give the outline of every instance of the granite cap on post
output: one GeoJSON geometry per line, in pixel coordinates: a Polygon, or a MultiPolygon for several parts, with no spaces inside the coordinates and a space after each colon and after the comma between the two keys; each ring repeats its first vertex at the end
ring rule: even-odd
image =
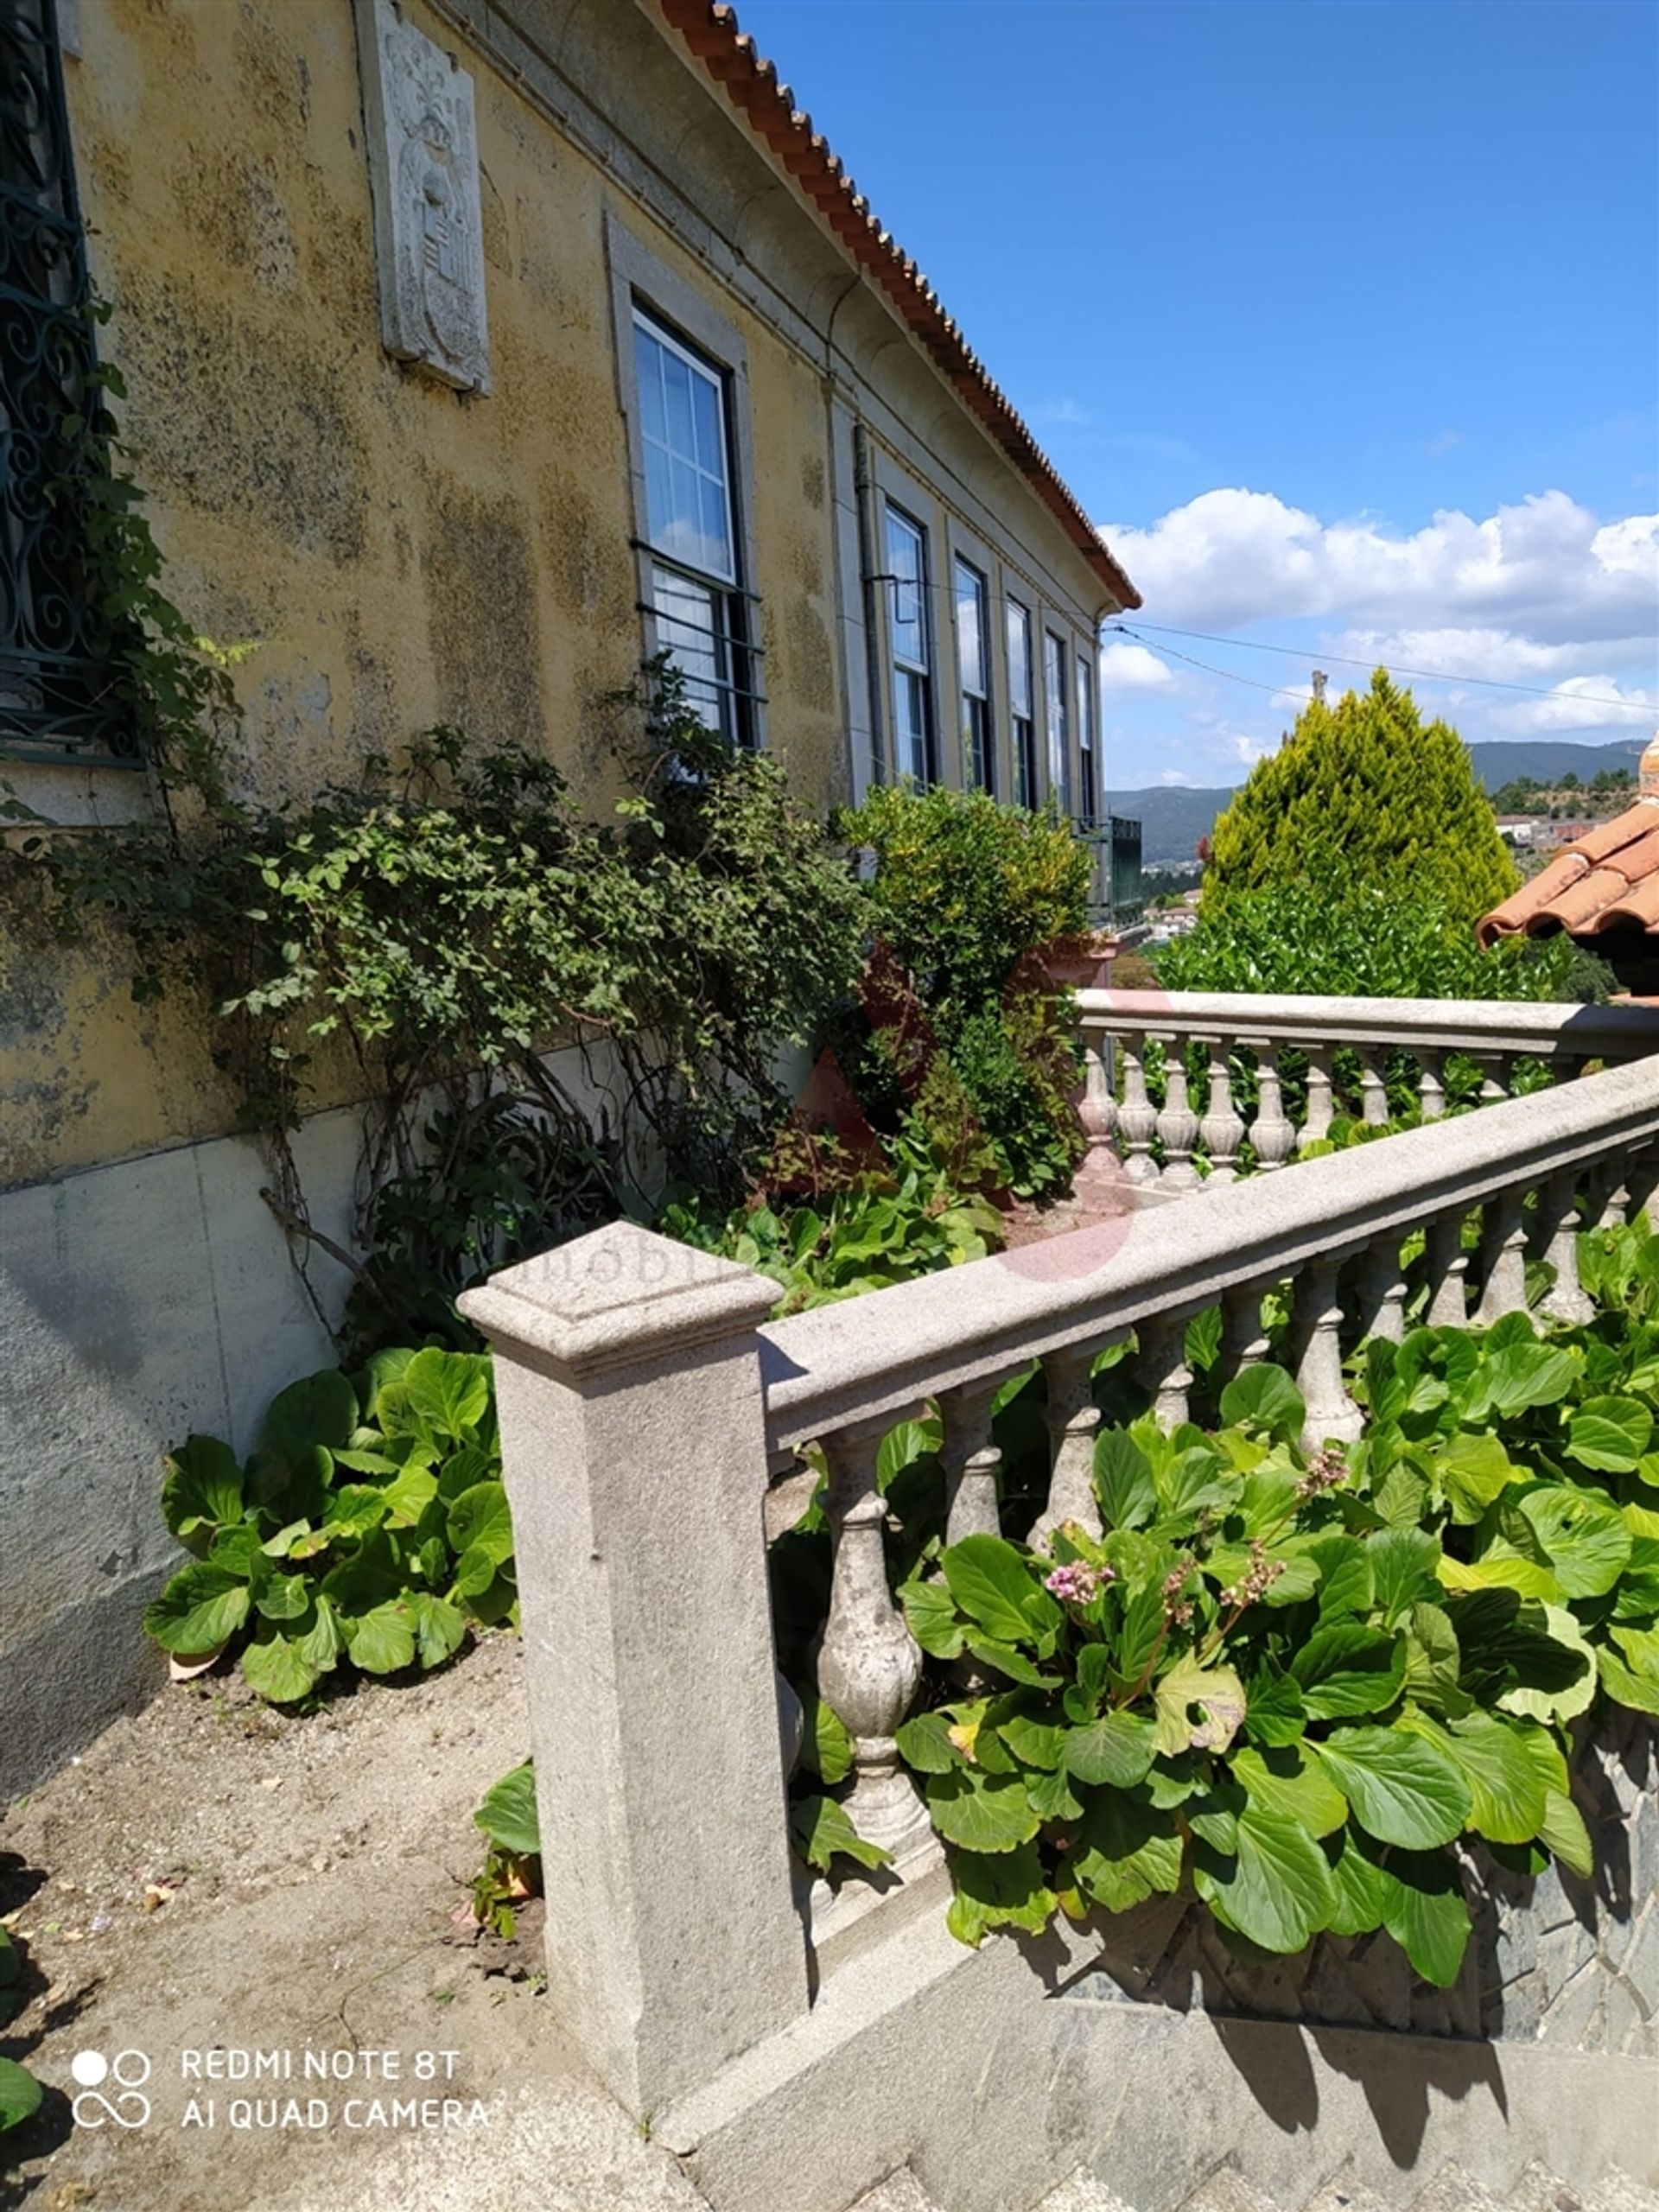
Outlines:
{"type": "Polygon", "coordinates": [[[738,1263],[662,1236],[631,1222],[620,1220],[505,1269],[458,1299],[458,1309],[492,1341],[506,1340],[537,1352],[567,1380],[586,1379],[658,1357],[664,1351],[717,1340],[759,1325],[779,1296],[778,1283],[738,1263]]]}

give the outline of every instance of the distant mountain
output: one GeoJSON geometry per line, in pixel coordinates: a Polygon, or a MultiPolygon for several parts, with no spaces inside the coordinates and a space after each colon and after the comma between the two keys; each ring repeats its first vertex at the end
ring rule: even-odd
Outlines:
{"type": "MultiPolygon", "coordinates": [[[[1208,835],[1236,788],[1167,785],[1110,792],[1111,811],[1142,822],[1142,860],[1147,866],[1192,858],[1199,838],[1208,835]]],[[[1601,770],[1636,766],[1647,741],[1643,736],[1595,746],[1548,740],[1477,742],[1469,747],[1476,772],[1489,792],[1520,775],[1554,784],[1572,772],[1586,785],[1601,770]]]]}

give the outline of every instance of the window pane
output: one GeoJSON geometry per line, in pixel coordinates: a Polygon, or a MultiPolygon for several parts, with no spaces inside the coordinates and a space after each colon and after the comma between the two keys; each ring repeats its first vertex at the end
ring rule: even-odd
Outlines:
{"type": "Polygon", "coordinates": [[[959,559],[955,565],[955,591],[960,678],[963,691],[982,696],[988,692],[984,631],[986,587],[984,579],[971,565],[959,559]]]}
{"type": "Polygon", "coordinates": [[[720,378],[696,364],[639,317],[634,324],[640,428],[645,454],[648,536],[662,552],[723,582],[736,582],[735,534],[722,430],[723,391],[720,378]]]}
{"type": "Polygon", "coordinates": [[[654,568],[652,596],[657,612],[658,641],[687,678],[687,703],[711,729],[723,729],[726,725],[725,697],[717,681],[726,672],[723,639],[718,636],[720,605],[717,594],[668,569],[654,568]]]}
{"type": "Polygon", "coordinates": [[[1064,642],[1052,633],[1045,633],[1046,709],[1050,786],[1065,812],[1071,812],[1072,798],[1070,753],[1070,736],[1066,679],[1066,652],[1064,642]]]}
{"type": "Polygon", "coordinates": [[[1030,618],[1025,607],[1011,601],[1007,605],[1007,636],[1011,710],[1014,715],[1029,717],[1032,712],[1032,671],[1030,618]]]}
{"type": "Polygon", "coordinates": [[[895,658],[925,671],[930,667],[925,594],[925,568],[924,539],[920,529],[891,505],[887,512],[888,566],[891,572],[893,651],[895,658]]]}
{"type": "Polygon", "coordinates": [[[925,784],[931,779],[926,678],[914,671],[897,667],[894,671],[895,753],[899,772],[925,784]]]}

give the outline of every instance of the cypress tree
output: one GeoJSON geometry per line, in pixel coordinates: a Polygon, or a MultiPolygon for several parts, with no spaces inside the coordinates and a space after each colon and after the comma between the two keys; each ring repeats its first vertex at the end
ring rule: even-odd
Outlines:
{"type": "Polygon", "coordinates": [[[1367,692],[1348,691],[1334,706],[1310,702],[1275,753],[1262,760],[1214,826],[1205,899],[1224,902],[1230,893],[1313,880],[1326,884],[1333,900],[1354,886],[1382,884],[1402,899],[1417,893],[1441,900],[1454,917],[1472,922],[1510,894],[1519,879],[1461,738],[1442,720],[1423,722],[1409,690],[1398,688],[1379,667],[1367,692]]]}

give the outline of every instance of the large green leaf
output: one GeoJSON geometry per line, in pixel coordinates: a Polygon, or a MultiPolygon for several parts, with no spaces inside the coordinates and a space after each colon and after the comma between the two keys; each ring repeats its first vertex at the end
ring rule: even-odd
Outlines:
{"type": "Polygon", "coordinates": [[[1460,1685],[1461,1653],[1451,1615],[1434,1603],[1421,1602],[1413,1605],[1406,1624],[1407,1663],[1402,1687],[1403,1694],[1435,1712],[1466,1711],[1472,1700],[1460,1685]]]}
{"type": "Polygon", "coordinates": [[[897,1593],[910,1631],[921,1649],[931,1656],[948,1660],[960,1656],[964,1640],[955,1603],[947,1586],[937,1581],[910,1579],[901,1585],[897,1593]]]}
{"type": "Polygon", "coordinates": [[[1510,1484],[1524,1478],[1525,1471],[1514,1465],[1500,1438],[1489,1433],[1460,1433],[1451,1437],[1433,1453],[1431,1464],[1450,1503],[1454,1521],[1464,1525],[1473,1524],[1510,1484]]]}
{"type": "Polygon", "coordinates": [[[973,1535],[946,1548],[941,1561],[947,1586],[958,1607],[982,1627],[994,1642],[1014,1645],[1058,1630],[1065,1618],[1060,1608],[1036,1579],[1035,1563],[1004,1539],[988,1535],[973,1535]]]}
{"type": "Polygon", "coordinates": [[[1568,1396],[1578,1370],[1578,1359],[1572,1351],[1530,1341],[1506,1344],[1489,1356],[1480,1371],[1476,1404],[1503,1419],[1531,1408],[1557,1404],[1568,1396]]]}
{"type": "Polygon", "coordinates": [[[1352,1726],[1337,1731],[1326,1742],[1312,1745],[1334,1783],[1348,1800],[1356,1822],[1377,1840],[1419,1851],[1450,1841],[1466,1824],[1471,1807],[1471,1794],[1458,1766],[1443,1749],[1398,1727],[1352,1726]]]}
{"type": "Polygon", "coordinates": [[[1542,1485],[1527,1491],[1520,1498],[1520,1509],[1548,1555],[1561,1592],[1570,1599],[1599,1596],[1611,1590],[1630,1559],[1632,1536],[1618,1508],[1610,1501],[1576,1485],[1542,1485]]]}
{"type": "Polygon", "coordinates": [[[22,2065],[10,2059],[0,2058],[0,2133],[11,2128],[30,2117],[40,2107],[43,2094],[42,2086],[22,2065]]]}
{"type": "Polygon", "coordinates": [[[200,1657],[220,1649],[247,1620],[252,1595],[247,1582],[203,1561],[185,1567],[168,1582],[159,1597],[145,1608],[143,1624],[146,1632],[168,1651],[182,1658],[200,1657]]]}
{"type": "Polygon", "coordinates": [[[1075,1884],[1090,1900],[1113,1911],[1125,1910],[1152,1895],[1173,1892],[1181,1879],[1183,1845],[1169,1815],[1118,1791],[1101,1790],[1091,1796],[1079,1832],[1074,1835],[1056,1879],[1064,1891],[1075,1884]]]}
{"type": "Polygon", "coordinates": [[[885,1849],[859,1836],[847,1811],[835,1800],[819,1795],[798,1801],[790,1809],[791,1831],[798,1849],[808,1865],[828,1874],[836,1856],[846,1857],[871,1870],[889,1864],[890,1855],[885,1849]]]}
{"type": "Polygon", "coordinates": [[[1219,1402],[1224,1422],[1247,1426],[1269,1434],[1281,1443],[1294,1444],[1306,1420],[1306,1403],[1292,1378],[1277,1366],[1263,1362],[1245,1366],[1224,1389],[1219,1402]]]}
{"type": "Polygon", "coordinates": [[[1639,1712],[1659,1715],[1659,1630],[1637,1630],[1620,1627],[1612,1631],[1612,1643],[1598,1649],[1597,1662],[1601,1684],[1614,1702],[1639,1712]]]}
{"type": "Polygon", "coordinates": [[[1440,1540],[1430,1531],[1421,1528],[1389,1528],[1379,1531],[1368,1541],[1376,1605],[1391,1628],[1406,1618],[1417,1602],[1437,1599],[1439,1593],[1436,1568],[1440,1551],[1440,1540]]]}
{"type": "Polygon", "coordinates": [[[1399,1696],[1406,1661],[1405,1641],[1397,1635],[1350,1620],[1321,1628],[1294,1655],[1290,1673],[1300,1686],[1306,1713],[1313,1719],[1353,1717],[1385,1711],[1399,1696]]]}
{"type": "Polygon", "coordinates": [[[1230,1858],[1200,1846],[1194,1850],[1193,1878],[1196,1890],[1239,1932],[1266,1950],[1284,1955],[1302,1950],[1331,1920],[1338,1904],[1328,1861],[1313,1835],[1298,1820],[1252,1800],[1237,1819],[1236,1850],[1230,1858]]]}
{"type": "Polygon", "coordinates": [[[1237,1672],[1230,1667],[1202,1667],[1195,1655],[1187,1654],[1175,1662],[1156,1684],[1154,1696],[1157,1713],[1156,1751],[1172,1756],[1194,1747],[1216,1751],[1225,1750],[1244,1720],[1249,1703],[1237,1672]]]}
{"type": "Polygon", "coordinates": [[[1033,1934],[1041,1932],[1056,1908],[1057,1898],[1045,1879],[1038,1845],[1033,1841],[1006,1853],[988,1855],[953,1849],[949,1855],[955,1891],[946,1924],[957,1939],[976,1948],[987,1931],[1001,1925],[1014,1925],[1033,1934]]]}
{"type": "Polygon", "coordinates": [[[1067,1731],[1063,1747],[1063,1763],[1067,1771],[1085,1784],[1131,1788],[1144,1779],[1151,1766],[1154,1752],[1154,1732],[1152,1722],[1141,1714],[1116,1711],[1084,1726],[1067,1731]]]}
{"type": "Polygon", "coordinates": [[[1052,1773],[1061,1769],[1070,1732],[1061,1726],[1043,1722],[1024,1714],[1014,1714],[999,1723],[997,1732],[1015,1757],[1027,1766],[1052,1773]]]}
{"type": "Polygon", "coordinates": [[[1415,1728],[1453,1760],[1469,1787],[1472,1802],[1468,1826],[1493,1842],[1523,1843],[1537,1834],[1544,1815],[1545,1784],[1522,1738],[1534,1724],[1506,1721],[1478,1711],[1442,1726],[1426,1716],[1408,1716],[1402,1725],[1415,1728]]]}
{"type": "Polygon", "coordinates": [[[1250,1802],[1260,1808],[1295,1821],[1318,1838],[1340,1830],[1348,1815],[1348,1803],[1319,1762],[1299,1746],[1264,1751],[1245,1745],[1234,1752],[1230,1764],[1234,1778],[1242,1785],[1250,1802]]]}
{"type": "Polygon", "coordinates": [[[475,1823],[499,1847],[522,1858],[539,1854],[541,1843],[532,1761],[527,1761],[507,1774],[487,1791],[474,1815],[475,1823]]]}
{"type": "Polygon", "coordinates": [[[1549,1637],[1567,1652],[1579,1655],[1583,1663],[1578,1680],[1554,1688],[1523,1686],[1505,1690],[1497,1701],[1504,1711],[1544,1721],[1565,1721],[1587,1710],[1595,1698],[1597,1686],[1596,1655],[1575,1616],[1564,1607],[1546,1605],[1542,1609],[1549,1637]]]}
{"type": "Polygon", "coordinates": [[[1451,1597],[1446,1606],[1461,1650],[1463,1685],[1484,1699],[1518,1686],[1559,1692],[1583,1681],[1586,1669],[1582,1651],[1567,1646],[1550,1634],[1548,1608],[1506,1589],[1492,1588],[1451,1597]]]}
{"type": "Polygon", "coordinates": [[[1594,1874],[1594,1853],[1583,1817],[1567,1793],[1549,1789],[1546,1792],[1544,1815],[1537,1833],[1541,1842],[1573,1872],[1586,1881],[1594,1874]]]}
{"type": "MultiPolygon", "coordinates": [[[[950,1738],[951,1720],[944,1711],[926,1712],[902,1723],[895,1732],[900,1755],[915,1771],[929,1775],[946,1774],[966,1764],[965,1754],[950,1738]]],[[[826,1773],[823,1778],[831,1782],[843,1777],[826,1773]]]]}
{"type": "Polygon", "coordinates": [[[1649,1448],[1653,1434],[1653,1419],[1649,1408],[1630,1396],[1606,1395],[1587,1399],[1574,1410],[1570,1417],[1567,1453],[1582,1465],[1605,1471],[1634,1471],[1649,1448]]]}
{"type": "Polygon", "coordinates": [[[1374,1586],[1369,1545],[1360,1538],[1344,1535],[1332,1535],[1320,1538],[1309,1547],[1319,1573],[1318,1601],[1321,1624],[1340,1620],[1346,1616],[1369,1613],[1374,1605],[1374,1586]]]}
{"type": "Polygon", "coordinates": [[[1025,1787],[1019,1776],[985,1775],[973,1769],[963,1768],[929,1778],[926,1787],[927,1804],[935,1826],[946,1840],[976,1853],[998,1853],[1012,1850],[1036,1835],[1041,1822],[1028,1802],[1025,1787]]]}
{"type": "Polygon", "coordinates": [[[417,1353],[404,1370],[399,1381],[409,1407],[418,1422],[432,1433],[461,1442],[483,1422],[490,1405],[491,1372],[487,1356],[452,1352],[429,1346],[417,1353]]]}
{"type": "Polygon", "coordinates": [[[299,1380],[279,1393],[268,1407],[262,1431],[261,1446],[294,1471],[304,1467],[315,1449],[332,1450],[349,1444],[358,1424],[357,1395],[348,1378],[338,1370],[328,1370],[299,1380]]]}
{"type": "Polygon", "coordinates": [[[347,1653],[353,1664],[369,1673],[381,1675],[399,1671],[413,1663],[415,1653],[414,1620],[410,1606],[400,1599],[378,1606],[362,1617],[344,1623],[347,1653]]]}
{"type": "Polygon", "coordinates": [[[245,1510],[241,1467],[229,1446],[219,1439],[194,1434],[166,1459],[162,1495],[163,1516],[168,1529],[193,1552],[205,1553],[215,1532],[240,1522],[245,1510]]]}
{"type": "Polygon", "coordinates": [[[1454,1861],[1445,1853],[1391,1853],[1385,1872],[1384,1926],[1404,1951],[1420,1977],[1436,1986],[1449,1986],[1458,1980],[1471,1930],[1469,1912],[1454,1861]]]}
{"type": "Polygon", "coordinates": [[[484,1482],[467,1490],[450,1504],[448,1521],[448,1541],[457,1554],[478,1554],[494,1566],[503,1566],[513,1556],[513,1536],[510,1509],[505,1488],[499,1482],[484,1482]]]}
{"type": "Polygon", "coordinates": [[[252,1688],[274,1703],[293,1703],[310,1694],[319,1677],[319,1669],[308,1661],[300,1641],[283,1634],[273,1625],[263,1624],[241,1655],[241,1670],[252,1688]]]}
{"type": "Polygon", "coordinates": [[[435,1592],[416,1590],[408,1592],[404,1600],[413,1618],[416,1642],[416,1653],[422,1668],[429,1669],[442,1664],[459,1649],[467,1636],[467,1621],[464,1613],[435,1592]]]}
{"type": "Polygon", "coordinates": [[[1104,1429],[1096,1440],[1094,1453],[1094,1480],[1107,1529],[1141,1528],[1154,1518],[1159,1510],[1159,1498],[1149,1460],[1135,1440],[1124,1429],[1104,1429]]]}

